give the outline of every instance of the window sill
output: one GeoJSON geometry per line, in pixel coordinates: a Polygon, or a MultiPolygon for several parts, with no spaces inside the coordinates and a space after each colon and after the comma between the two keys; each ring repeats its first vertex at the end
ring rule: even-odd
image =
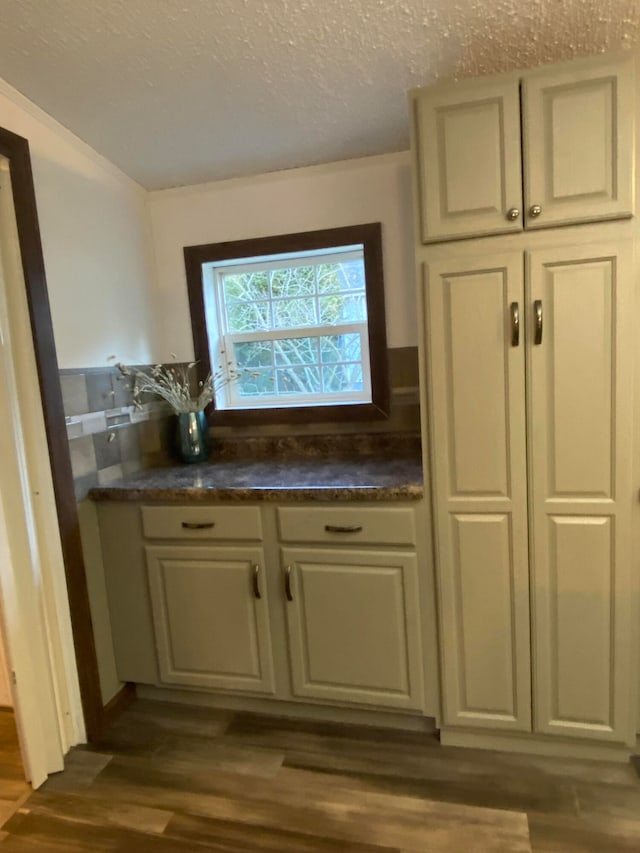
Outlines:
{"type": "Polygon", "coordinates": [[[263,424],[341,423],[359,421],[375,421],[389,419],[389,406],[387,400],[385,406],[372,403],[276,408],[250,409],[208,410],[207,415],[210,426],[249,426],[263,424]]]}

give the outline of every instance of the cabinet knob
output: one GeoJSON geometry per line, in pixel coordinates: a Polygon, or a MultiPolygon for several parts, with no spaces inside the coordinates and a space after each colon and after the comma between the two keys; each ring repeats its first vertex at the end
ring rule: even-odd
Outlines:
{"type": "Polygon", "coordinates": [[[542,212],[542,207],[539,205],[535,204],[530,207],[529,211],[529,215],[534,218],[540,216],[542,212]]]}
{"type": "Polygon", "coordinates": [[[520,214],[520,210],[516,207],[512,207],[514,208],[509,209],[506,215],[507,220],[514,221],[519,218],[520,214]]]}

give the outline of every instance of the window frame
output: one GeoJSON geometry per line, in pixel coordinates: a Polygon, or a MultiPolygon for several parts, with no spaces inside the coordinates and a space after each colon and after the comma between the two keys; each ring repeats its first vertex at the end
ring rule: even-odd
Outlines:
{"type": "Polygon", "coordinates": [[[308,423],[374,420],[389,418],[389,393],[382,256],[382,223],[368,223],[361,225],[183,247],[195,358],[198,362],[199,379],[205,378],[211,366],[204,288],[209,285],[202,265],[249,258],[334,248],[338,250],[362,244],[365,270],[369,360],[372,402],[303,404],[295,405],[226,409],[217,409],[214,402],[206,412],[211,425],[245,425],[265,423],[308,423]]]}

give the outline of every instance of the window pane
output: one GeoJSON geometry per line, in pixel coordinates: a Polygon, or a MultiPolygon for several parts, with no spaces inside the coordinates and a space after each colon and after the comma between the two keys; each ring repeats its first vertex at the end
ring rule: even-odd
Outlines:
{"type": "Polygon", "coordinates": [[[320,375],[319,368],[314,366],[306,367],[292,367],[276,370],[277,389],[277,393],[282,395],[293,394],[304,394],[317,393],[321,390],[320,385],[320,375]]]}
{"type": "Polygon", "coordinates": [[[325,264],[317,265],[318,293],[328,293],[352,290],[365,290],[364,260],[353,260],[343,263],[325,264]]]}
{"type": "MultiPolygon", "coordinates": [[[[382,283],[380,227],[367,225],[300,235],[292,235],[185,248],[190,295],[203,293],[211,365],[219,372],[236,368],[240,375],[216,401],[217,409],[260,409],[327,406],[330,416],[338,403],[362,405],[385,402],[383,366],[378,352],[380,335],[370,334],[369,322],[381,330],[384,317],[382,309],[382,283]],[[376,306],[376,316],[368,318],[368,300],[376,306]],[[375,350],[370,359],[369,346],[375,350]],[[201,276],[195,275],[200,264],[201,276]]],[[[265,410],[264,422],[273,422],[279,417],[265,410]]],[[[204,331],[194,320],[194,340],[204,331]]],[[[313,424],[313,411],[305,418],[313,424]]]]}
{"type": "Polygon", "coordinates": [[[292,338],[280,340],[274,342],[275,357],[275,364],[279,366],[284,366],[313,363],[317,363],[318,359],[318,349],[317,338],[292,338]]]}
{"type": "Polygon", "coordinates": [[[268,366],[273,366],[273,346],[271,341],[248,341],[233,344],[235,361],[238,368],[250,368],[268,366]]]}
{"type": "Polygon", "coordinates": [[[269,299],[269,281],[267,272],[256,271],[254,272],[235,275],[223,275],[223,289],[225,304],[234,301],[252,301],[269,299]]]}
{"type": "Polygon", "coordinates": [[[361,391],[363,388],[363,379],[362,368],[360,364],[336,364],[338,365],[323,366],[322,371],[322,376],[324,391],[328,393],[333,392],[361,391]]]}
{"type": "Polygon", "coordinates": [[[275,382],[274,377],[274,370],[267,368],[257,368],[241,375],[236,382],[236,391],[240,397],[246,397],[270,395],[274,393],[275,382]]]}
{"type": "Polygon", "coordinates": [[[272,297],[288,297],[308,295],[313,295],[315,291],[315,281],[314,268],[310,266],[302,266],[273,271],[271,275],[271,291],[272,297]]]}
{"type": "Polygon", "coordinates": [[[272,302],[273,310],[273,328],[293,328],[316,325],[317,324],[316,311],[316,301],[314,297],[306,298],[280,300],[272,302]]]}
{"type": "Polygon", "coordinates": [[[271,328],[270,317],[270,302],[265,302],[245,303],[239,302],[235,302],[227,305],[227,311],[228,331],[232,333],[263,330],[267,330],[271,328]]]}
{"type": "Polygon", "coordinates": [[[319,325],[333,325],[346,322],[361,322],[366,320],[366,303],[364,295],[350,296],[339,294],[319,298],[320,312],[319,325]]]}
{"type": "Polygon", "coordinates": [[[326,363],[330,362],[361,361],[362,356],[360,334],[349,333],[340,335],[324,336],[320,338],[320,348],[322,361],[326,363]]]}

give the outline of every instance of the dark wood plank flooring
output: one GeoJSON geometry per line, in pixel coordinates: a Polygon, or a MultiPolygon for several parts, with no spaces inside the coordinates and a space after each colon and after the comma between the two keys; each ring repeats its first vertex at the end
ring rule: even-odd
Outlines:
{"type": "Polygon", "coordinates": [[[640,851],[640,781],[632,765],[536,757],[441,747],[434,736],[359,727],[284,720],[138,700],[119,720],[99,747],[75,748],[68,757],[66,769],[33,793],[2,827],[2,851],[158,851],[262,851],[270,853],[467,853],[556,853],[640,851]]]}

